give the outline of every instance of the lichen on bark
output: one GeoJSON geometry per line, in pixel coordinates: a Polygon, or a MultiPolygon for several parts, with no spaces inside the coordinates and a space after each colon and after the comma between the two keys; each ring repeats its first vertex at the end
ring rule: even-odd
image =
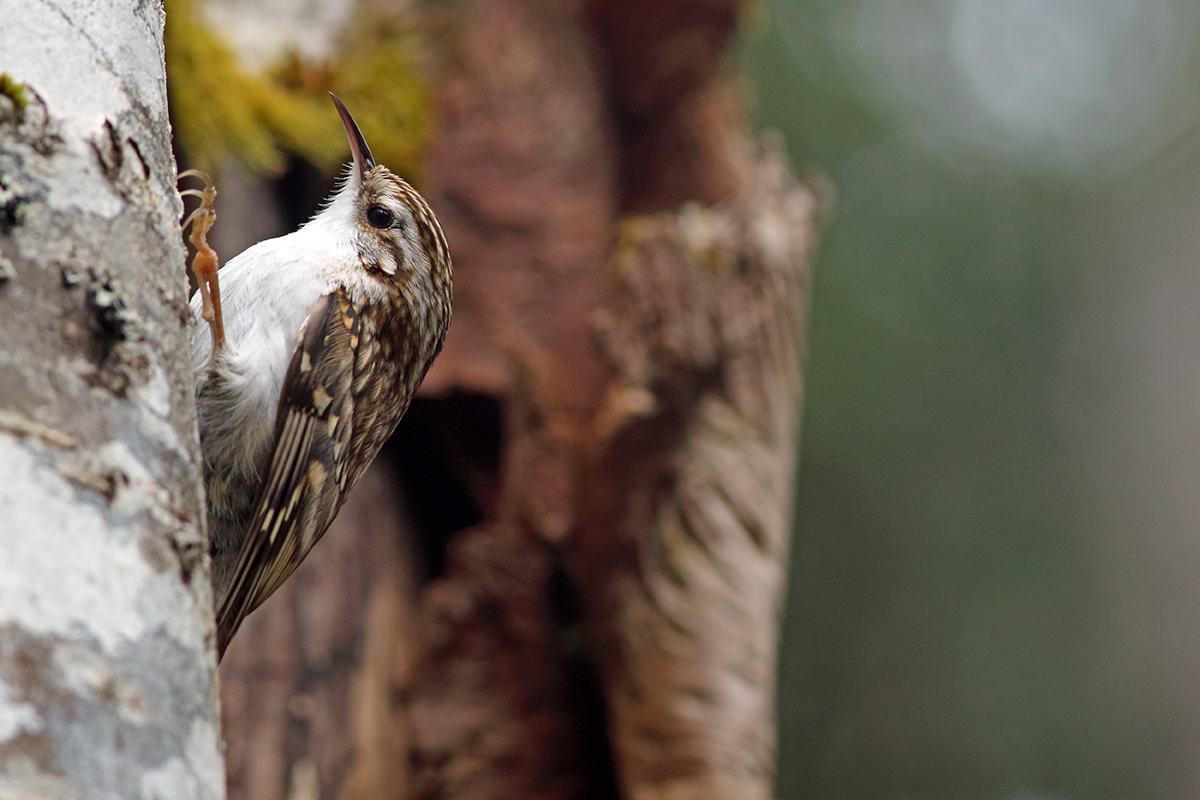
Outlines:
{"type": "Polygon", "coordinates": [[[224,793],[218,734],[212,625],[191,379],[186,357],[189,321],[164,76],[161,8],[154,4],[97,7],[87,2],[32,4],[0,2],[0,69],[26,101],[0,103],[0,257],[10,268],[0,288],[0,660],[0,796],[221,798],[224,793]]]}

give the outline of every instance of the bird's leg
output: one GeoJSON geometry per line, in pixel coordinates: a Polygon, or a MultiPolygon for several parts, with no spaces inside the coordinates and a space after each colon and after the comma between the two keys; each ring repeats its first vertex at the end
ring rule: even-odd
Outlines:
{"type": "Polygon", "coordinates": [[[189,169],[179,174],[178,178],[195,177],[202,179],[206,187],[202,190],[190,189],[180,192],[183,197],[191,196],[199,198],[202,203],[183,222],[183,230],[191,225],[190,243],[197,249],[191,267],[197,281],[202,301],[202,317],[210,326],[212,350],[206,365],[211,364],[224,344],[225,339],[222,321],[218,275],[218,259],[216,253],[207,242],[206,235],[216,220],[216,214],[213,205],[217,192],[211,178],[201,170],[189,169]]]}

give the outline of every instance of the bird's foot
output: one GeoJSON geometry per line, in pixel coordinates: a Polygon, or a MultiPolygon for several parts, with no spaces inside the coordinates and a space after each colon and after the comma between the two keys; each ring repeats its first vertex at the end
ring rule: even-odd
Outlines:
{"type": "Polygon", "coordinates": [[[196,250],[191,267],[196,278],[202,301],[202,318],[211,326],[212,350],[205,367],[211,364],[224,344],[225,339],[222,321],[218,275],[218,259],[216,253],[207,242],[206,235],[217,219],[213,205],[217,192],[209,175],[199,170],[189,169],[179,174],[178,180],[194,176],[204,181],[205,189],[189,189],[181,191],[181,197],[197,197],[202,203],[185,218],[182,227],[185,231],[191,225],[189,240],[196,250]]]}

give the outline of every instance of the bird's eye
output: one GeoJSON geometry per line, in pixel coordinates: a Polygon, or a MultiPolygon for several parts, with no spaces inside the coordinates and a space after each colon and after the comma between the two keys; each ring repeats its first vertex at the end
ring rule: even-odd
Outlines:
{"type": "Polygon", "coordinates": [[[394,217],[392,213],[381,205],[373,205],[368,208],[366,216],[369,223],[374,227],[381,229],[385,229],[391,227],[394,222],[394,217]]]}

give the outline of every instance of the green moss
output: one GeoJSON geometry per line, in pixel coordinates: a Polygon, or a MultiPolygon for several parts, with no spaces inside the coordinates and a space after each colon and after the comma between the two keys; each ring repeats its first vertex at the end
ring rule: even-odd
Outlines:
{"type": "Polygon", "coordinates": [[[269,100],[271,88],[266,82],[249,76],[240,68],[236,56],[202,20],[190,0],[166,0],[165,43],[169,101],[174,134],[179,145],[194,165],[212,171],[223,161],[232,156],[254,171],[270,174],[282,169],[283,161],[267,125],[263,108],[269,100]]]}
{"type": "Polygon", "coordinates": [[[422,157],[431,137],[433,113],[433,99],[429,85],[417,68],[413,54],[420,50],[417,31],[381,14],[371,14],[367,5],[367,13],[359,15],[357,27],[350,32],[342,58],[335,67],[335,77],[348,107],[352,108],[377,161],[387,165],[394,171],[419,182],[422,157]]]}
{"type": "Polygon", "coordinates": [[[259,174],[274,175],[285,165],[284,153],[295,154],[326,170],[335,169],[348,158],[348,144],[326,92],[335,91],[352,111],[378,162],[409,178],[418,176],[420,159],[428,141],[432,108],[430,93],[411,56],[417,43],[414,31],[366,8],[342,45],[341,55],[330,63],[310,64],[292,55],[265,75],[252,75],[241,66],[236,55],[202,19],[192,0],[166,0],[166,60],[172,119],[178,143],[194,165],[210,171],[231,157],[259,174]]]}
{"type": "Polygon", "coordinates": [[[23,111],[28,102],[24,85],[19,83],[6,73],[0,73],[0,93],[6,96],[11,100],[18,111],[23,111]]]}

